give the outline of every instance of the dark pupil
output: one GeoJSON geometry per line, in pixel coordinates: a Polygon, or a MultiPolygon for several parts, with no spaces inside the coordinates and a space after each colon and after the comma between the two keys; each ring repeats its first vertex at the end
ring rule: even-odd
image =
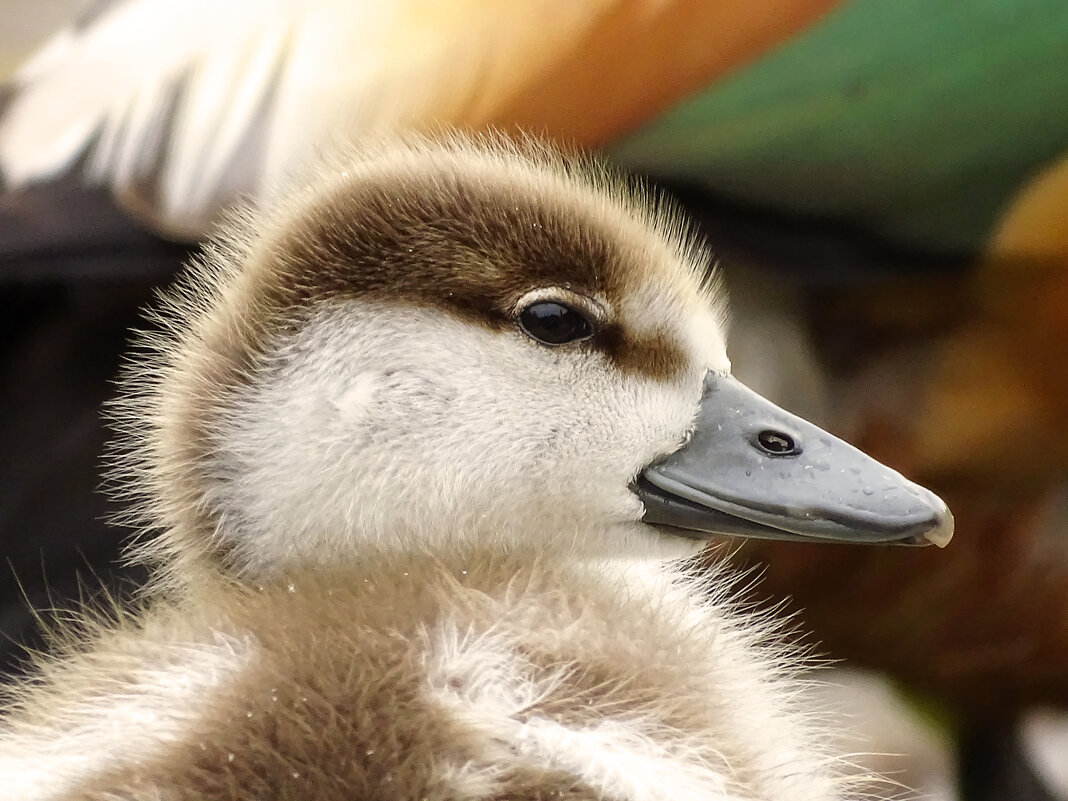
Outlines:
{"type": "Polygon", "coordinates": [[[558,345],[588,337],[592,332],[591,326],[583,314],[567,306],[555,302],[543,301],[528,306],[520,314],[521,325],[530,336],[546,344],[558,345]]]}
{"type": "Polygon", "coordinates": [[[792,437],[785,433],[772,430],[764,430],[758,433],[757,439],[759,444],[767,453],[777,455],[789,454],[796,450],[796,445],[792,437]]]}

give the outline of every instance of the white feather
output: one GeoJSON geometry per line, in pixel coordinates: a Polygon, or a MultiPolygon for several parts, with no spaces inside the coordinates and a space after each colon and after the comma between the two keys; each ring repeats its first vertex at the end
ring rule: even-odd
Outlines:
{"type": "Polygon", "coordinates": [[[71,169],[83,153],[90,152],[89,175],[175,237],[199,238],[211,227],[220,209],[242,194],[257,194],[281,181],[339,133],[444,122],[478,125],[576,41],[614,0],[574,3],[567,0],[503,3],[469,0],[446,4],[419,0],[121,0],[81,30],[67,29],[57,34],[15,77],[15,97],[0,124],[0,170],[15,187],[50,178],[71,169]]]}

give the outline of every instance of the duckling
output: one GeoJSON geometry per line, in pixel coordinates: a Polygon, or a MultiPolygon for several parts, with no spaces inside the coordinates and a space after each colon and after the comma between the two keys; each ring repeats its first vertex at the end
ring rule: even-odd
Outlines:
{"type": "Polygon", "coordinates": [[[124,438],[116,453],[118,479],[147,534],[137,549],[157,574],[152,591],[137,608],[79,627],[30,680],[11,689],[0,729],[0,770],[13,797],[24,799],[111,798],[410,798],[827,799],[844,797],[818,721],[801,701],[798,651],[780,642],[774,622],[733,602],[727,573],[698,580],[684,561],[716,533],[820,541],[948,543],[953,519],[940,499],[835,438],[759,397],[730,376],[722,292],[707,276],[705,251],[671,208],[580,157],[561,155],[532,142],[442,135],[384,140],[337,157],[263,207],[236,213],[157,312],[165,333],[143,338],[115,414],[124,438]]]}

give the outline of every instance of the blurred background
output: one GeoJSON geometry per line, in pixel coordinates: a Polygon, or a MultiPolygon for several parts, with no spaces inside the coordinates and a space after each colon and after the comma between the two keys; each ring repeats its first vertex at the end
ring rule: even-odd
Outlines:
{"type": "Polygon", "coordinates": [[[957,517],[957,537],[945,552],[747,542],[732,558],[764,575],[754,595],[771,602],[785,598],[821,651],[850,668],[823,673],[828,701],[843,713],[843,748],[903,756],[857,756],[928,799],[1068,799],[1068,279],[1068,5],[1058,0],[588,0],[360,2],[356,0],[0,0],[0,452],[4,457],[0,481],[0,657],[4,671],[18,671],[22,644],[37,642],[35,615],[100,586],[132,588],[144,577],[115,563],[126,531],[105,523],[110,503],[97,489],[106,433],[99,417],[131,326],[156,286],[165,285],[234,197],[265,191],[322,147],[387,128],[452,125],[526,130],[593,150],[673,193],[698,219],[732,290],[731,351],[737,375],[760,392],[839,434],[944,496],[957,517]]]}

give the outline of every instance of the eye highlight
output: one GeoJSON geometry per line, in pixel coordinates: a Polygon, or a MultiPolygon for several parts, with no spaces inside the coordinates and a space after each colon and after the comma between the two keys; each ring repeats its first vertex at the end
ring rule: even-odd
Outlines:
{"type": "Polygon", "coordinates": [[[593,325],[584,313],[570,306],[553,301],[544,300],[534,302],[523,308],[519,315],[520,326],[527,335],[543,344],[556,346],[586,339],[593,335],[593,325]]]}

